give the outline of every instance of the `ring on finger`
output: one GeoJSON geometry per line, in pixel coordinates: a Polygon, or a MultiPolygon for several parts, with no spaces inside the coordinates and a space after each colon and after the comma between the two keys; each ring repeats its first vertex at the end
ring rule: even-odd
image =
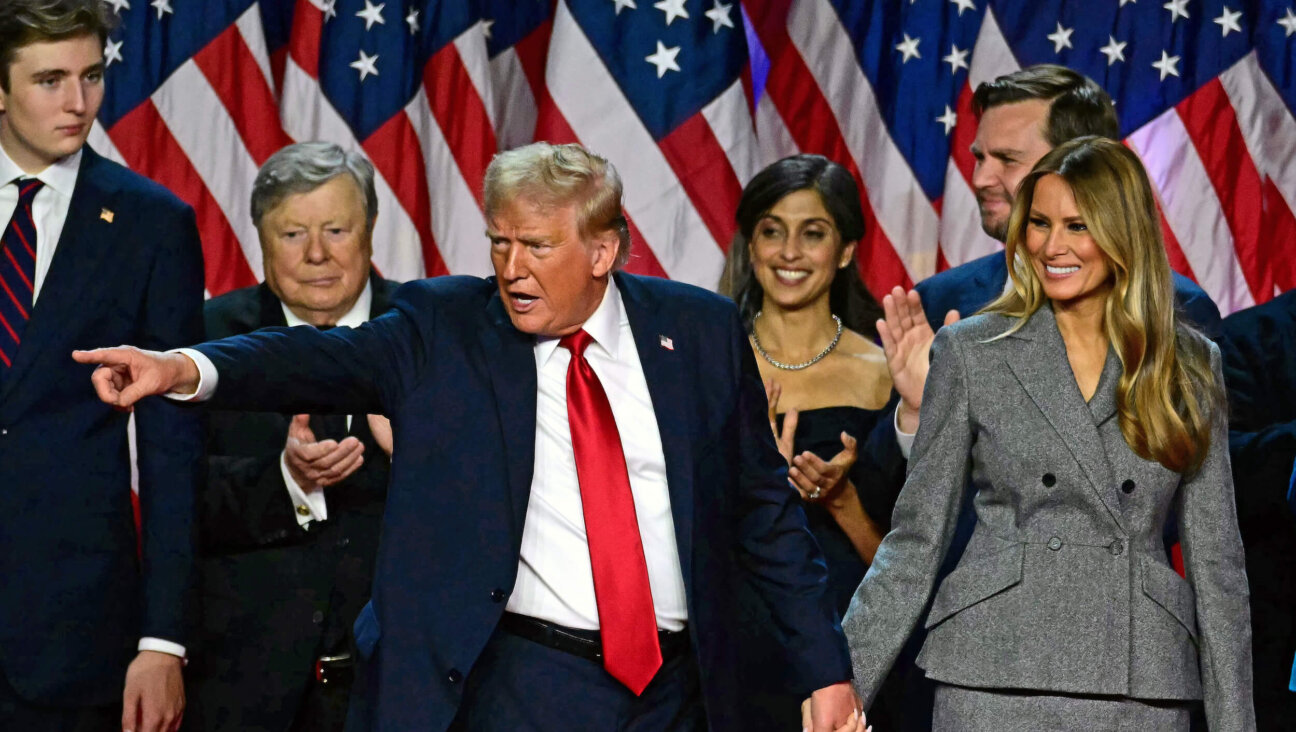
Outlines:
{"type": "Polygon", "coordinates": [[[808,497],[813,500],[818,499],[821,494],[821,488],[816,485],[812,490],[807,492],[808,497]]]}

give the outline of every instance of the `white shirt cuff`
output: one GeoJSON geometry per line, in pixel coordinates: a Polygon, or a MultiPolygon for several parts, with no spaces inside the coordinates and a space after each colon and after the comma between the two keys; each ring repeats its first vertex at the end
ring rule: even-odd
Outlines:
{"type": "Polygon", "coordinates": [[[910,455],[915,438],[915,434],[907,433],[900,428],[899,421],[899,406],[894,413],[893,418],[894,428],[897,442],[902,455],[907,461],[910,457],[910,455]]]}
{"type": "Polygon", "coordinates": [[[322,521],[327,520],[327,509],[324,491],[317,488],[308,492],[297,483],[286,463],[286,452],[281,452],[280,463],[283,479],[293,506],[299,526],[303,526],[312,521],[322,521]]]}
{"type": "Polygon", "coordinates": [[[169,641],[157,638],[149,637],[144,637],[139,640],[137,651],[153,651],[165,653],[179,657],[183,660],[186,656],[186,648],[179,644],[169,641]]]}
{"type": "Polygon", "coordinates": [[[192,401],[200,402],[209,400],[215,392],[218,379],[218,373],[213,363],[203,354],[196,350],[188,348],[178,348],[166,353],[179,353],[189,358],[195,365],[199,372],[199,383],[196,391],[192,394],[167,393],[162,396],[172,400],[185,402],[192,401]]]}

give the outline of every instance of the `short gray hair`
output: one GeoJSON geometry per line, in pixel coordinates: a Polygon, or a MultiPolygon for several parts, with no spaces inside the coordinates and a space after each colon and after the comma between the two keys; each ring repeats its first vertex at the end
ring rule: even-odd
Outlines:
{"type": "Polygon", "coordinates": [[[287,146],[274,153],[259,170],[254,182],[251,197],[251,212],[254,225],[259,229],[263,217],[290,195],[310,192],[340,175],[350,175],[361,192],[365,207],[367,229],[372,232],[378,209],[374,167],[365,157],[357,153],[346,151],[337,144],[326,142],[304,142],[287,146]]]}
{"type": "Polygon", "coordinates": [[[576,144],[556,145],[544,142],[537,142],[495,155],[487,169],[484,181],[484,208],[488,219],[507,202],[519,197],[531,198],[550,205],[576,204],[578,231],[584,236],[611,230],[616,232],[620,243],[613,268],[623,267],[630,257],[630,239],[628,223],[622,211],[622,182],[614,166],[603,157],[576,144]]]}

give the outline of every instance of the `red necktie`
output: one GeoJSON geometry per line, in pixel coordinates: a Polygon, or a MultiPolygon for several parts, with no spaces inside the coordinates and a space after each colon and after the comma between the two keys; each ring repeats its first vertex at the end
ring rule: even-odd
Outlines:
{"type": "Polygon", "coordinates": [[[624,454],[614,417],[606,393],[583,354],[592,339],[583,329],[562,339],[559,345],[572,352],[566,383],[570,429],[587,534],[606,670],[634,693],[640,695],[662,664],[651,590],[624,454]]]}

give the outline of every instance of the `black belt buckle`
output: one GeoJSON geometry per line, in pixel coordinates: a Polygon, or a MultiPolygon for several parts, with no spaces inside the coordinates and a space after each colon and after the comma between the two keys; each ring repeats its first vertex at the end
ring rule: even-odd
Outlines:
{"type": "Polygon", "coordinates": [[[314,677],[317,682],[324,685],[337,685],[350,683],[354,676],[354,660],[350,652],[332,656],[322,656],[316,660],[314,668],[314,677]]]}

